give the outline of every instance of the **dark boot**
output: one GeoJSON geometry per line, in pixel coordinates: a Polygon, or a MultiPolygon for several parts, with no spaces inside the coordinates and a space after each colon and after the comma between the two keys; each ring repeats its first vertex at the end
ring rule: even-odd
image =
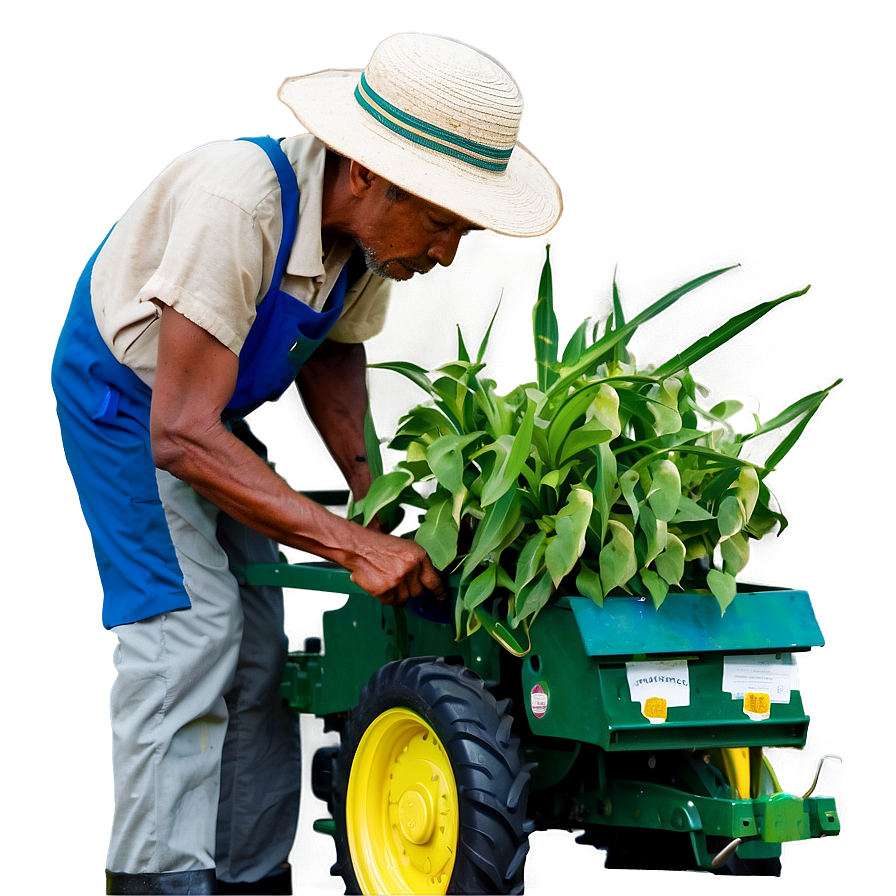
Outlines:
{"type": "Polygon", "coordinates": [[[180,896],[180,894],[217,894],[215,874],[213,868],[194,871],[155,873],[144,873],[130,874],[106,872],[106,894],[166,894],[166,896],[180,896]]]}
{"type": "Polygon", "coordinates": [[[247,894],[247,896],[289,896],[293,893],[291,877],[291,866],[285,862],[278,871],[256,882],[230,882],[217,880],[218,894],[247,894]]]}

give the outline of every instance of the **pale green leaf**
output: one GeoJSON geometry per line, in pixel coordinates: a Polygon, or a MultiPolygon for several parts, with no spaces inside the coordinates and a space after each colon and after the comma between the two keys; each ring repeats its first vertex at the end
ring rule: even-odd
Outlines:
{"type": "Polygon", "coordinates": [[[621,434],[622,426],[619,415],[619,408],[620,404],[618,392],[609,383],[602,383],[598,389],[594,399],[588,407],[586,413],[586,420],[594,419],[604,428],[610,431],[614,439],[621,434]]]}
{"type": "Polygon", "coordinates": [[[562,465],[573,459],[582,452],[592,448],[601,443],[608,442],[612,436],[611,432],[602,428],[598,421],[589,421],[572,431],[565,440],[558,463],[562,465]]]}
{"type": "Polygon", "coordinates": [[[608,524],[609,540],[602,548],[599,557],[600,578],[606,595],[614,588],[625,584],[637,571],[637,566],[633,535],[622,523],[611,519],[608,524]]]}
{"type": "Polygon", "coordinates": [[[485,435],[481,430],[464,435],[447,434],[438,438],[430,444],[426,451],[426,459],[440,485],[452,492],[456,492],[462,488],[464,464],[463,449],[480,436],[485,435]]]}
{"type": "Polygon", "coordinates": [[[665,549],[656,557],[654,564],[659,575],[670,585],[678,585],[683,575],[686,556],[686,549],[684,544],[674,533],[668,533],[665,549]]]}
{"type": "Polygon", "coordinates": [[[581,595],[590,599],[600,606],[603,606],[604,593],[599,574],[597,570],[589,563],[584,560],[581,560],[579,572],[576,578],[576,588],[581,595]]]}
{"type": "Polygon", "coordinates": [[[533,616],[547,603],[554,591],[554,586],[549,573],[546,569],[521,589],[516,599],[514,617],[511,621],[512,626],[516,627],[520,621],[533,616]]]}
{"type": "Polygon", "coordinates": [[[647,566],[665,549],[668,538],[667,522],[657,519],[650,506],[644,506],[641,512],[638,524],[647,541],[647,549],[642,565],[647,566]]]}
{"type": "Polygon", "coordinates": [[[719,402],[710,409],[709,415],[720,420],[725,420],[742,410],[744,406],[742,402],[730,399],[719,402]]]}
{"type": "Polygon", "coordinates": [[[669,584],[657,574],[649,569],[645,568],[640,570],[640,576],[643,583],[647,588],[651,596],[655,608],[658,610],[668,594],[669,584]]]}
{"type": "Polygon", "coordinates": [[[728,607],[735,598],[737,591],[736,582],[733,576],[725,572],[713,569],[707,573],[707,584],[718,602],[723,616],[728,607]]]}
{"type": "Polygon", "coordinates": [[[372,484],[365,498],[358,505],[359,509],[363,506],[363,523],[366,527],[382,508],[396,500],[401,493],[413,480],[413,474],[403,469],[398,469],[378,477],[372,484]]]}
{"type": "Polygon", "coordinates": [[[745,518],[745,523],[749,522],[754,510],[759,496],[760,482],[756,470],[752,467],[745,466],[741,470],[736,483],[736,492],[743,505],[745,518]]]}
{"type": "Polygon", "coordinates": [[[415,534],[415,541],[426,551],[435,567],[440,570],[445,569],[455,558],[457,554],[458,525],[454,512],[454,496],[448,495],[443,499],[430,505],[420,526],[415,534]]]}
{"type": "Polygon", "coordinates": [[[669,522],[676,524],[687,522],[708,521],[716,518],[708,511],[692,499],[682,494],[679,500],[678,508],[674,516],[669,522]]]}
{"type": "Polygon", "coordinates": [[[491,563],[464,588],[462,600],[466,610],[473,610],[491,596],[496,586],[498,564],[491,563]]]}
{"type": "Polygon", "coordinates": [[[741,531],[720,542],[719,547],[724,564],[724,571],[734,576],[738,575],[747,564],[750,554],[750,546],[748,537],[741,531]]]}
{"type": "Polygon", "coordinates": [[[655,429],[658,436],[677,433],[682,427],[682,421],[678,409],[677,398],[680,387],[680,381],[674,378],[670,378],[661,383],[657,383],[648,390],[647,396],[649,409],[655,421],[655,429]]]}
{"type": "Polygon", "coordinates": [[[733,535],[742,530],[746,521],[744,507],[739,498],[732,494],[728,494],[719,505],[718,518],[718,525],[720,534],[724,539],[733,535]]]}
{"type": "Polygon", "coordinates": [[[640,503],[635,493],[635,490],[639,483],[640,477],[636,470],[629,469],[620,475],[618,480],[621,491],[628,505],[632,512],[635,524],[639,521],[640,507],[640,503]]]}
{"type": "Polygon", "coordinates": [[[617,464],[615,456],[607,443],[602,443],[597,446],[595,453],[595,477],[594,498],[600,521],[600,543],[604,543],[608,524],[610,511],[616,500],[617,492],[617,464]]]}
{"type": "Polygon", "coordinates": [[[545,553],[545,561],[555,586],[559,586],[562,580],[574,567],[585,548],[585,537],[593,506],[593,495],[585,488],[576,487],[571,490],[568,502],[555,518],[556,536],[549,540],[545,553]]]}
{"type": "Polygon", "coordinates": [[[681,496],[681,480],[677,466],[670,460],[660,460],[650,465],[650,473],[652,481],[647,496],[647,500],[657,519],[667,521],[674,517],[679,505],[681,496]]]}

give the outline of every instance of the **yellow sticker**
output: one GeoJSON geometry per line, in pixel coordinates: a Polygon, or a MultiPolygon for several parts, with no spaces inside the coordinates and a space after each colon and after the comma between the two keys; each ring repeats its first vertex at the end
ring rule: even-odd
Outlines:
{"type": "Polygon", "coordinates": [[[660,722],[667,720],[667,702],[665,698],[659,697],[650,697],[645,700],[642,712],[644,716],[652,722],[660,722]]]}
{"type": "Polygon", "coordinates": [[[761,720],[769,718],[770,714],[770,694],[761,692],[746,692],[743,699],[743,711],[753,720],[761,720]]]}

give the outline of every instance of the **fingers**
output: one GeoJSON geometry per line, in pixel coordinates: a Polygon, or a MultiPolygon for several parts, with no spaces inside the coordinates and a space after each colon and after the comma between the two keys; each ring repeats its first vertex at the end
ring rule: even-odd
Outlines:
{"type": "Polygon", "coordinates": [[[386,605],[400,605],[429,589],[439,601],[446,599],[447,595],[439,573],[424,550],[413,541],[384,535],[377,545],[378,549],[365,557],[352,569],[351,580],[386,605]]]}

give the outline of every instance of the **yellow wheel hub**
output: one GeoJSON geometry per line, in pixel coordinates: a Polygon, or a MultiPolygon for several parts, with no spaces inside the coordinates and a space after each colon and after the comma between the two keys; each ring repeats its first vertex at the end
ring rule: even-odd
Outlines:
{"type": "Polygon", "coordinates": [[[422,717],[408,709],[394,707],[378,716],[363,735],[353,760],[346,798],[346,824],[348,844],[356,876],[362,892],[370,894],[442,894],[446,892],[454,864],[458,835],[458,807],[456,785],[448,756],[431,726],[422,717]]]}

